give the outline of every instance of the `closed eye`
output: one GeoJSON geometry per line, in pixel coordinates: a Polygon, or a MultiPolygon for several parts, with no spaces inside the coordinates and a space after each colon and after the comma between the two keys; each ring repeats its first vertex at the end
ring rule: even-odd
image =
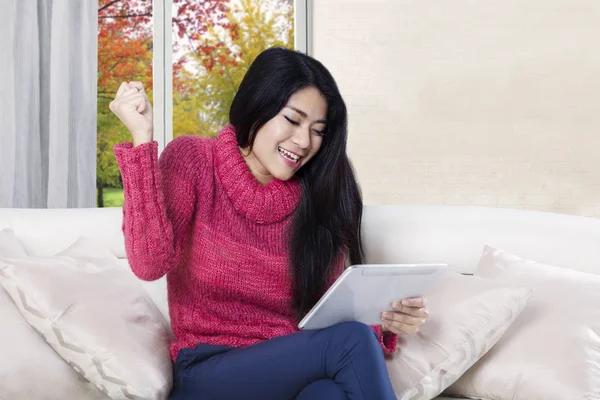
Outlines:
{"type": "Polygon", "coordinates": [[[291,123],[291,124],[296,126],[300,125],[299,122],[295,121],[290,118],[289,118],[286,116],[284,116],[287,121],[291,123]]]}
{"type": "MultiPolygon", "coordinates": [[[[300,124],[300,123],[286,116],[283,117],[291,124],[295,126],[299,126],[300,124]]],[[[326,132],[324,131],[326,130],[321,130],[313,129],[313,132],[320,136],[324,136],[326,132]]]]}

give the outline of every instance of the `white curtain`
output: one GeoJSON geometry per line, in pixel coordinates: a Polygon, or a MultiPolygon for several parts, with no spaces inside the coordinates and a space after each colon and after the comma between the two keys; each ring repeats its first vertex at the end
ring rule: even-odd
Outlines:
{"type": "Polygon", "coordinates": [[[97,0],[0,0],[0,207],[31,208],[52,208],[95,207],[96,157],[97,68],[97,0]]]}

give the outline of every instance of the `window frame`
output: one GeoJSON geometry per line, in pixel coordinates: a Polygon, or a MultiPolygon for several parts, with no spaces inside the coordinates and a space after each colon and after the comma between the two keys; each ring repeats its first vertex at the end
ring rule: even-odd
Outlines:
{"type": "MultiPolygon", "coordinates": [[[[172,0],[153,0],[152,4],[153,10],[153,89],[154,123],[155,130],[154,137],[158,144],[159,154],[173,138],[173,113],[172,64],[173,56],[172,33],[172,0]]],[[[294,37],[295,49],[307,54],[312,54],[312,0],[293,0],[294,12],[294,37]]]]}

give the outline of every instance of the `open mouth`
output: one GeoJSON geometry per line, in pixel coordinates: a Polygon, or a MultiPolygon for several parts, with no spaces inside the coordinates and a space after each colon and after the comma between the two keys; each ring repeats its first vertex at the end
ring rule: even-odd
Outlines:
{"type": "Polygon", "coordinates": [[[278,150],[281,155],[286,159],[292,162],[297,163],[298,163],[301,158],[302,157],[298,155],[287,150],[282,148],[283,147],[278,147],[278,150]]]}

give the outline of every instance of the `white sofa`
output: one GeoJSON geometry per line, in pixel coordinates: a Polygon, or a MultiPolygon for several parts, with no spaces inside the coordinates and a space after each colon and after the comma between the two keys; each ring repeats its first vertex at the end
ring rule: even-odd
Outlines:
{"type": "MultiPolygon", "coordinates": [[[[533,260],[567,268],[577,265],[583,266],[585,272],[600,273],[600,219],[523,210],[452,206],[366,206],[363,221],[363,239],[368,263],[399,263],[440,262],[445,263],[458,272],[468,274],[474,271],[485,245],[491,245],[533,260]]],[[[0,209],[0,229],[12,228],[30,255],[51,255],[62,250],[81,236],[88,236],[101,241],[126,265],[127,261],[121,232],[122,212],[120,208],[98,209],[0,209]]],[[[166,288],[164,278],[155,282],[143,282],[145,289],[168,319],[166,288]]]]}

